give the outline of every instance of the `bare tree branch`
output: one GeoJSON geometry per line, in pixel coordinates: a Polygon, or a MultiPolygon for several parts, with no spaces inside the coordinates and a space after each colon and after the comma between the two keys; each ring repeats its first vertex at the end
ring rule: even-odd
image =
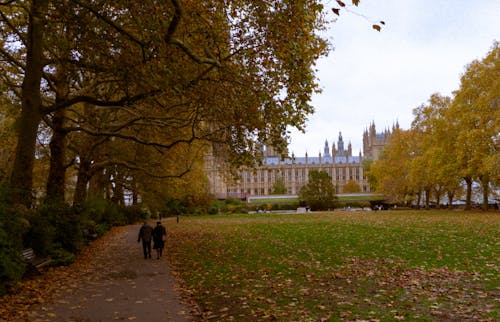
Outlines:
{"type": "Polygon", "coordinates": [[[130,105],[146,98],[151,97],[158,94],[163,91],[160,89],[155,89],[148,92],[142,93],[132,96],[125,96],[120,99],[116,100],[101,100],[91,96],[82,95],[74,97],[66,101],[59,103],[57,103],[44,109],[44,112],[51,112],[66,108],[78,103],[89,103],[94,105],[103,107],[110,106],[123,106],[130,105]]]}
{"type": "Polygon", "coordinates": [[[91,136],[100,137],[104,137],[109,138],[114,137],[135,142],[147,146],[152,146],[161,148],[166,149],[170,149],[177,145],[182,143],[189,144],[201,138],[193,136],[187,139],[179,139],[167,144],[159,142],[145,140],[134,135],[129,135],[121,133],[104,131],[97,131],[91,130],[87,128],[81,127],[75,126],[77,127],[68,127],[67,130],[70,131],[79,131],[87,134],[91,136]]]}
{"type": "Polygon", "coordinates": [[[179,178],[185,175],[190,172],[192,167],[192,163],[184,170],[177,174],[169,174],[161,175],[154,173],[143,167],[141,167],[136,164],[121,160],[104,160],[106,161],[97,162],[92,164],[92,168],[90,172],[91,175],[100,170],[107,167],[115,165],[119,165],[124,167],[130,170],[142,172],[151,177],[162,179],[167,178],[179,178]]]}
{"type": "Polygon", "coordinates": [[[96,17],[110,26],[114,29],[119,33],[126,36],[128,38],[133,42],[137,44],[142,48],[146,47],[146,44],[121,27],[114,23],[113,21],[99,13],[94,7],[85,5],[85,4],[78,0],[72,0],[73,2],[89,11],[95,15],[96,17]]]}
{"type": "Polygon", "coordinates": [[[8,52],[6,51],[1,47],[0,48],[0,55],[1,55],[9,62],[13,65],[18,67],[19,68],[24,71],[25,69],[25,65],[19,61],[13,56],[8,52]]]}
{"type": "Polygon", "coordinates": [[[195,54],[193,50],[180,40],[172,37],[174,34],[177,28],[180,23],[181,18],[183,14],[182,8],[180,2],[177,0],[170,0],[174,8],[174,14],[172,20],[166,33],[164,37],[165,43],[174,45],[178,47],[187,55],[194,61],[200,64],[207,64],[214,65],[219,67],[221,66],[220,62],[211,55],[209,55],[213,57],[201,57],[195,54]]]}
{"type": "Polygon", "coordinates": [[[24,37],[14,25],[12,25],[8,17],[4,15],[4,13],[0,11],[0,15],[2,19],[12,31],[14,33],[17,35],[25,47],[26,47],[26,41],[24,37]]]}

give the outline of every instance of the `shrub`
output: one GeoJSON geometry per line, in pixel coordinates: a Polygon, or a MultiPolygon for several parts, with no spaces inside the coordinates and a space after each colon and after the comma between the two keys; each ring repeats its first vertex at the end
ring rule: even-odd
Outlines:
{"type": "MultiPolygon", "coordinates": [[[[61,248],[72,253],[78,252],[85,244],[84,230],[82,217],[71,207],[63,203],[49,203],[40,206],[36,215],[40,218],[32,219],[32,223],[39,223],[37,226],[31,225],[31,229],[25,239],[26,241],[35,237],[39,237],[45,239],[36,241],[44,244],[50,242],[50,250],[61,248]]],[[[30,247],[37,251],[38,246],[31,240],[30,247]]],[[[48,250],[42,250],[38,249],[38,252],[44,253],[48,250]]]]}
{"type": "Polygon", "coordinates": [[[66,250],[61,247],[57,247],[50,251],[50,256],[52,260],[52,264],[57,265],[63,265],[65,266],[70,264],[74,262],[75,260],[75,254],[66,250]]]}
{"type": "Polygon", "coordinates": [[[22,243],[22,235],[26,228],[24,217],[29,210],[23,208],[15,209],[8,209],[7,204],[7,197],[8,189],[4,186],[0,186],[0,295],[6,292],[10,285],[21,279],[25,269],[25,264],[21,257],[22,243]]]}
{"type": "Polygon", "coordinates": [[[173,198],[166,198],[164,208],[162,212],[166,214],[168,215],[166,216],[175,216],[187,213],[187,209],[185,205],[183,204],[181,200],[173,198]]]}
{"type": "Polygon", "coordinates": [[[144,220],[148,218],[148,212],[139,205],[131,205],[133,206],[122,207],[122,210],[124,214],[126,220],[128,224],[136,223],[136,222],[144,220]]]}

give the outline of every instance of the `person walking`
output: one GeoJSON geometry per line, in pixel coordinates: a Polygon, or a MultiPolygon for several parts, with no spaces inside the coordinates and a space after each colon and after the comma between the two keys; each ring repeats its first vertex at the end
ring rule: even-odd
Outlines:
{"type": "Polygon", "coordinates": [[[141,227],[139,231],[138,240],[136,241],[140,242],[142,240],[143,251],[145,260],[146,259],[151,257],[151,244],[153,232],[153,228],[146,222],[148,221],[144,221],[144,223],[141,227]]]}
{"type": "Polygon", "coordinates": [[[161,225],[161,221],[158,221],[156,226],[153,230],[153,240],[154,244],[153,248],[156,249],[157,255],[157,259],[159,259],[162,255],[163,249],[165,245],[166,237],[166,229],[165,227],[161,225]]]}

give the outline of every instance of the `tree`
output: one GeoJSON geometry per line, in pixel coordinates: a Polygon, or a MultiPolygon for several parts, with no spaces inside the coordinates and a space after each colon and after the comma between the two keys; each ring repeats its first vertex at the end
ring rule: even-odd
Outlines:
{"type": "Polygon", "coordinates": [[[413,178],[413,182],[418,183],[415,188],[422,190],[425,194],[425,203],[428,209],[432,193],[439,208],[441,198],[446,191],[449,198],[453,196],[459,185],[459,179],[456,173],[456,166],[452,130],[447,119],[451,98],[435,93],[429,99],[427,104],[423,104],[413,111],[415,117],[412,123],[412,130],[415,137],[415,154],[411,164],[410,176],[413,178]]]}
{"type": "Polygon", "coordinates": [[[342,187],[343,193],[357,193],[361,192],[361,188],[357,182],[353,180],[350,180],[342,187]]]}
{"type": "Polygon", "coordinates": [[[477,183],[482,187],[483,197],[483,209],[487,210],[489,191],[498,189],[499,175],[498,161],[500,157],[498,150],[500,127],[500,113],[498,95],[500,91],[500,52],[499,43],[495,42],[491,50],[484,59],[474,61],[467,66],[464,75],[462,75],[460,89],[455,92],[453,99],[436,94],[432,94],[427,104],[423,104],[414,110],[414,118],[410,131],[394,132],[380,159],[371,165],[368,174],[371,183],[376,185],[376,190],[399,201],[408,200],[408,196],[416,195],[418,205],[424,193],[425,204],[428,208],[432,195],[438,205],[445,192],[450,203],[461,190],[464,181],[466,188],[466,209],[470,209],[473,184],[477,183]]]}
{"type": "MultiPolygon", "coordinates": [[[[413,133],[409,130],[395,129],[391,135],[389,143],[385,146],[380,158],[372,163],[368,176],[376,178],[372,181],[377,183],[376,191],[383,194],[397,202],[406,203],[412,202],[415,196],[420,197],[419,190],[416,189],[417,184],[415,184],[410,176],[410,165],[415,153],[414,149],[415,145],[413,133]]],[[[417,202],[419,204],[420,198],[417,202]]]]}
{"type": "Polygon", "coordinates": [[[499,154],[498,147],[500,128],[500,110],[498,106],[498,93],[500,93],[500,50],[499,43],[495,42],[490,51],[484,59],[474,61],[467,66],[465,72],[462,76],[459,90],[455,94],[450,110],[449,120],[456,128],[456,160],[460,175],[466,183],[467,188],[466,201],[468,210],[471,206],[472,185],[475,180],[481,184],[483,191],[483,209],[488,209],[489,183],[498,183],[498,164],[499,154]]]}
{"type": "Polygon", "coordinates": [[[299,194],[300,199],[304,200],[312,209],[326,209],[334,207],[335,195],[335,189],[332,183],[332,179],[331,178],[326,171],[310,170],[308,176],[308,180],[307,184],[302,187],[299,194]]]}
{"type": "Polygon", "coordinates": [[[281,194],[285,194],[287,193],[287,189],[284,181],[282,177],[278,177],[275,182],[273,186],[273,190],[272,190],[271,194],[276,195],[281,194]]]}
{"type": "MultiPolygon", "coordinates": [[[[272,145],[282,152],[286,144],[288,125],[302,130],[306,118],[313,110],[309,103],[311,96],[317,89],[313,66],[316,60],[327,52],[326,41],[316,33],[326,25],[323,5],[318,1],[230,1],[222,2],[173,0],[159,3],[155,1],[132,2],[71,0],[60,2],[43,0],[26,2],[19,6],[16,0],[1,3],[0,29],[1,37],[0,55],[5,63],[1,68],[2,78],[9,87],[9,91],[19,102],[17,145],[10,182],[16,189],[14,201],[31,206],[35,144],[41,119],[52,127],[51,168],[47,191],[60,199],[65,185],[61,183],[69,159],[65,156],[68,110],[84,102],[100,108],[122,108],[129,117],[122,120],[121,126],[162,120],[163,126],[183,135],[163,145],[139,138],[135,141],[166,150],[176,145],[198,141],[219,145],[216,151],[234,164],[249,164],[259,155],[257,141],[272,145]],[[178,132],[180,123],[161,114],[147,115],[147,106],[156,105],[156,111],[186,108],[183,115],[188,116],[178,132]]],[[[125,134],[108,132],[107,137],[125,134]]],[[[80,132],[86,129],[80,124],[80,132]]]]}

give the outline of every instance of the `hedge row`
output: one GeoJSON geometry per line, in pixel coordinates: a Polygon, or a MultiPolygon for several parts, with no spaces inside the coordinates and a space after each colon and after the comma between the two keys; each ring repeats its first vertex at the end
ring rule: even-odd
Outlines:
{"type": "Polygon", "coordinates": [[[26,269],[26,263],[22,260],[21,251],[26,248],[32,248],[38,256],[50,256],[54,265],[66,265],[74,261],[76,254],[90,241],[106,233],[111,227],[121,225],[130,224],[146,218],[148,214],[138,206],[122,207],[104,200],[94,201],[78,207],[72,207],[65,204],[43,204],[33,211],[21,207],[13,208],[8,206],[5,197],[5,189],[0,188],[0,295],[4,293],[14,284],[21,279],[26,269]]]}

